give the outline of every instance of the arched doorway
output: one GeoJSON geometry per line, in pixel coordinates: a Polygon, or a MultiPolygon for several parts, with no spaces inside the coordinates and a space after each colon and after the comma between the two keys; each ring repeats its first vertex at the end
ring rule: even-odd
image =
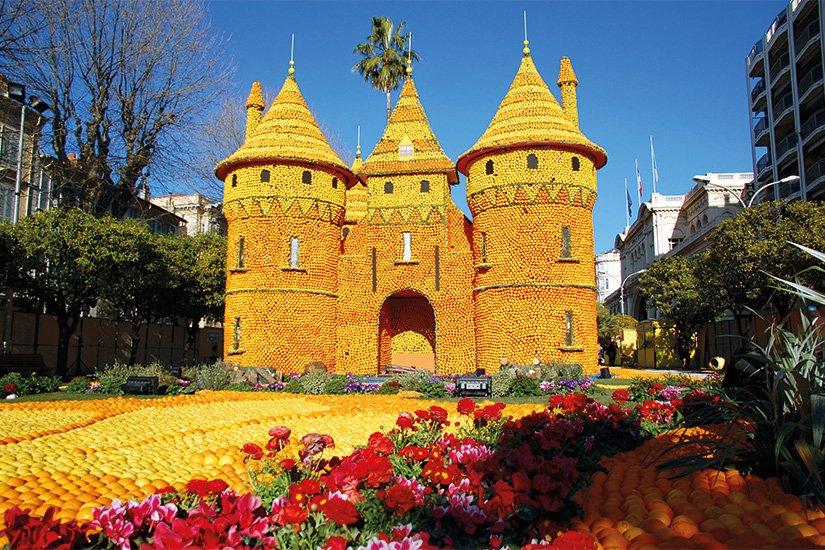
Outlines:
{"type": "Polygon", "coordinates": [[[388,365],[411,367],[436,372],[437,340],[435,311],[429,300],[422,294],[413,290],[401,290],[387,297],[381,307],[378,323],[378,347],[379,373],[388,365]]]}

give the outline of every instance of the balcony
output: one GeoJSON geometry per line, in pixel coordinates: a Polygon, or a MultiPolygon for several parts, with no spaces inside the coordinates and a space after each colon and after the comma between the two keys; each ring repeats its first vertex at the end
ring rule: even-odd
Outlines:
{"type": "Polygon", "coordinates": [[[778,186],[779,198],[784,199],[796,194],[800,193],[800,179],[790,183],[783,183],[778,186]]]}
{"type": "Polygon", "coordinates": [[[780,163],[783,156],[797,145],[797,137],[795,133],[791,133],[783,139],[776,144],[776,153],[777,159],[780,163]]]}
{"type": "Polygon", "coordinates": [[[825,128],[825,109],[820,109],[803,122],[801,128],[801,134],[803,142],[805,141],[818,130],[825,128]]]}
{"type": "Polygon", "coordinates": [[[749,70],[755,61],[762,56],[763,50],[763,41],[760,39],[753,47],[749,54],[747,58],[747,65],[749,70]]]}
{"type": "Polygon", "coordinates": [[[783,98],[778,101],[774,103],[772,112],[775,125],[779,123],[780,117],[781,114],[793,107],[793,98],[791,93],[787,93],[783,98]]]}
{"type": "Polygon", "coordinates": [[[799,58],[810,43],[812,43],[819,35],[819,27],[818,20],[816,20],[809,25],[794,39],[794,45],[797,58],[799,58]]]}
{"type": "Polygon", "coordinates": [[[814,84],[823,80],[823,72],[822,63],[815,65],[812,70],[806,72],[806,73],[799,83],[798,92],[799,97],[802,98],[814,84]]]}
{"type": "Polygon", "coordinates": [[[751,91],[751,99],[752,103],[755,103],[757,97],[766,91],[766,86],[764,78],[761,78],[757,83],[751,91]]]}
{"type": "Polygon", "coordinates": [[[782,72],[788,68],[790,63],[790,56],[789,52],[786,52],[771,60],[769,65],[771,76],[772,82],[776,82],[782,72]]]}
{"type": "Polygon", "coordinates": [[[772,166],[772,160],[769,152],[760,158],[757,162],[757,174],[760,175],[766,170],[772,166]]]}
{"type": "Polygon", "coordinates": [[[757,123],[754,128],[754,135],[757,140],[761,135],[763,133],[768,129],[768,121],[767,117],[763,117],[759,118],[757,123]]]}
{"type": "Polygon", "coordinates": [[[806,188],[812,188],[816,181],[825,176],[825,159],[821,159],[810,166],[806,168],[805,172],[805,176],[806,188]]]}

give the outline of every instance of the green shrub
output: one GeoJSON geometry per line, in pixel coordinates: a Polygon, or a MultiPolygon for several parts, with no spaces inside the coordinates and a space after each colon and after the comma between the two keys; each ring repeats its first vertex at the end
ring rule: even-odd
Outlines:
{"type": "Polygon", "coordinates": [[[496,372],[491,375],[491,392],[493,397],[503,397],[509,395],[511,386],[516,377],[516,375],[513,369],[508,368],[506,369],[502,369],[496,372]]]}
{"type": "Polygon", "coordinates": [[[511,383],[509,391],[509,395],[513,397],[538,396],[544,395],[539,384],[540,384],[539,380],[525,376],[518,376],[511,383]]]}
{"type": "Polygon", "coordinates": [[[35,393],[50,393],[57,392],[62,383],[61,377],[55,376],[43,376],[32,374],[31,380],[35,388],[35,393]]]}
{"type": "Polygon", "coordinates": [[[97,383],[98,385],[94,391],[99,393],[119,395],[123,395],[122,387],[126,382],[126,377],[114,376],[105,376],[98,379],[97,383]]]}
{"type": "Polygon", "coordinates": [[[345,375],[330,375],[324,387],[323,393],[331,395],[343,395],[344,393],[343,389],[349,381],[349,380],[345,375]]]}
{"type": "Polygon", "coordinates": [[[210,365],[201,365],[187,370],[186,375],[197,385],[199,389],[203,389],[215,391],[226,389],[232,382],[232,371],[229,364],[223,361],[219,361],[210,365]]]}
{"type": "Polygon", "coordinates": [[[254,391],[253,386],[252,388],[248,382],[238,382],[230,384],[223,389],[226,391],[254,391]]]}
{"type": "Polygon", "coordinates": [[[287,393],[292,393],[299,394],[304,393],[304,388],[302,384],[300,379],[291,379],[286,383],[283,391],[287,393]]]}
{"type": "Polygon", "coordinates": [[[36,388],[31,378],[23,375],[21,373],[13,372],[0,377],[0,389],[4,389],[7,384],[13,384],[15,388],[14,394],[18,396],[37,394],[36,388]]]}
{"type": "Polygon", "coordinates": [[[440,382],[436,381],[437,382],[430,382],[424,385],[419,391],[425,395],[429,397],[437,398],[446,397],[448,394],[444,384],[440,382]]]}
{"type": "Polygon", "coordinates": [[[71,394],[79,394],[86,393],[89,388],[91,383],[89,379],[85,377],[80,376],[74,378],[69,382],[65,391],[71,394]]]}
{"type": "Polygon", "coordinates": [[[552,361],[550,363],[541,365],[542,377],[545,380],[555,380],[559,379],[576,380],[581,380],[584,376],[584,371],[581,364],[573,363],[567,363],[552,361]]]}
{"type": "Polygon", "coordinates": [[[383,395],[393,395],[397,394],[401,391],[402,387],[400,383],[391,379],[390,381],[385,382],[381,385],[376,393],[383,395]]]}
{"type": "Polygon", "coordinates": [[[326,371],[317,370],[306,374],[301,377],[300,382],[302,389],[302,393],[313,395],[319,395],[324,393],[324,389],[329,377],[326,371]]]}
{"type": "Polygon", "coordinates": [[[400,375],[396,378],[392,378],[400,383],[404,390],[425,393],[425,387],[431,384],[429,380],[432,376],[429,372],[417,371],[416,372],[400,375]]]}

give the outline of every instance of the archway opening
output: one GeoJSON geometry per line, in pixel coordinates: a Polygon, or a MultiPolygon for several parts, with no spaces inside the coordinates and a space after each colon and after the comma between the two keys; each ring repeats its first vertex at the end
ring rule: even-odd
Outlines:
{"type": "Polygon", "coordinates": [[[428,299],[420,293],[410,290],[403,290],[393,294],[384,301],[379,316],[379,372],[389,365],[417,368],[436,372],[436,363],[437,345],[435,312],[428,299]]]}

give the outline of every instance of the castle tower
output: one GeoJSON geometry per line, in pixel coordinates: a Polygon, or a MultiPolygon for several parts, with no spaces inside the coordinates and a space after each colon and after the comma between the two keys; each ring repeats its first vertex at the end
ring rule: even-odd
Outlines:
{"type": "Polygon", "coordinates": [[[290,74],[266,115],[261,119],[263,103],[258,82],[254,85],[248,101],[247,135],[244,145],[215,168],[216,176],[225,182],[224,209],[228,227],[227,272],[224,341],[225,359],[246,367],[273,367],[283,372],[302,372],[307,363],[318,360],[331,369],[335,362],[337,267],[347,187],[354,183],[354,176],[329,146],[305,103],[290,69],[290,74]]]}
{"type": "Polygon", "coordinates": [[[389,364],[427,368],[445,374],[451,369],[464,373],[473,368],[473,333],[468,328],[472,318],[472,271],[468,238],[469,223],[450,199],[450,186],[459,182],[454,163],[445,155],[428,122],[412,78],[408,77],[381,139],[356,173],[367,191],[366,215],[345,237],[340,265],[339,334],[338,364],[342,370],[372,374],[389,364]]]}
{"type": "Polygon", "coordinates": [[[560,81],[565,110],[560,107],[535,68],[526,40],[523,60],[513,82],[489,126],[478,142],[458,159],[457,169],[467,175],[467,200],[473,216],[473,253],[475,260],[474,302],[478,368],[497,368],[501,356],[519,364],[528,364],[535,358],[582,364],[588,373],[597,370],[596,291],[594,284],[594,260],[592,211],[596,197],[596,170],[606,164],[606,153],[578,131],[573,68],[563,61],[560,81]]]}

